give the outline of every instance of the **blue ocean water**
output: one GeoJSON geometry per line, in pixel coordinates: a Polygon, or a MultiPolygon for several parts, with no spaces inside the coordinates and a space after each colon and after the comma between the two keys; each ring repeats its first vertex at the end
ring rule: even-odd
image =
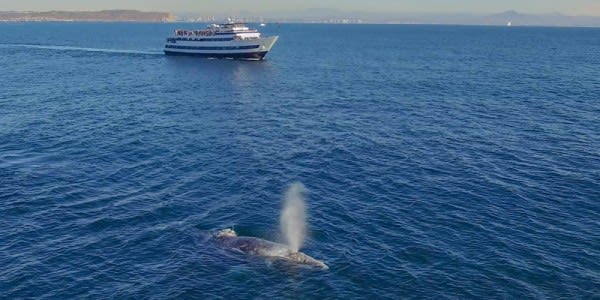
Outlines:
{"type": "Polygon", "coordinates": [[[437,299],[492,298],[600,298],[600,29],[378,25],[269,25],[262,31],[282,37],[264,62],[251,62],[163,56],[160,51],[165,37],[180,24],[0,23],[0,298],[234,298],[433,298],[437,299]],[[309,235],[303,251],[326,262],[331,270],[325,271],[275,264],[219,248],[210,238],[212,232],[233,225],[238,233],[277,241],[282,194],[291,183],[299,181],[308,187],[309,235]]]}

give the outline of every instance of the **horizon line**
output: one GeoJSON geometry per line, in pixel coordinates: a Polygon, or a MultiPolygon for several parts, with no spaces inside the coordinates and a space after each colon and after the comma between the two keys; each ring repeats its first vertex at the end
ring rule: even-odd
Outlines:
{"type": "MultiPolygon", "coordinates": [[[[344,10],[332,8],[306,8],[299,11],[324,10],[330,10],[335,13],[360,14],[376,15],[383,16],[399,15],[400,16],[412,14],[417,15],[444,16],[458,16],[462,15],[477,16],[491,16],[506,13],[513,13],[524,16],[547,16],[558,15],[568,17],[600,17],[600,15],[584,14],[571,14],[557,11],[553,12],[540,13],[524,12],[513,9],[509,9],[500,11],[478,12],[470,12],[466,11],[462,12],[406,11],[382,12],[348,10],[344,10]]],[[[146,10],[135,8],[113,8],[109,9],[84,10],[76,9],[62,9],[40,10],[0,10],[0,13],[35,13],[58,12],[94,12],[117,11],[133,11],[149,13],[189,14],[203,14],[231,16],[232,12],[220,11],[205,12],[189,10],[190,11],[174,11],[146,10]]],[[[262,14],[271,14],[299,12],[294,10],[283,10],[265,11],[261,12],[257,11],[242,10],[232,14],[238,14],[245,16],[259,16],[262,14]]]]}

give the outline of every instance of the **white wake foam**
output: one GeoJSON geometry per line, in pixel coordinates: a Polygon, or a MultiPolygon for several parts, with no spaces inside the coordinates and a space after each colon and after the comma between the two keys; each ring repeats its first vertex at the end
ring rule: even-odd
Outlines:
{"type": "Polygon", "coordinates": [[[10,47],[36,49],[40,49],[62,51],[69,51],[92,52],[108,53],[125,54],[130,54],[153,55],[163,55],[163,53],[159,51],[144,51],[138,50],[116,49],[90,48],[84,47],[61,46],[55,45],[46,45],[24,44],[3,44],[0,46],[6,47],[10,47]]]}

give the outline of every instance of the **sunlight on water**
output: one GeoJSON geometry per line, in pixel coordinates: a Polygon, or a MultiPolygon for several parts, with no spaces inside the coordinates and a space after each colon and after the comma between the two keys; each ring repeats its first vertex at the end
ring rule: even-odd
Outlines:
{"type": "Polygon", "coordinates": [[[306,210],[305,199],[306,187],[301,183],[293,183],[285,193],[283,207],[280,219],[280,228],[283,238],[284,236],[286,242],[292,251],[297,252],[301,248],[305,238],[307,225],[306,224],[306,210]]]}

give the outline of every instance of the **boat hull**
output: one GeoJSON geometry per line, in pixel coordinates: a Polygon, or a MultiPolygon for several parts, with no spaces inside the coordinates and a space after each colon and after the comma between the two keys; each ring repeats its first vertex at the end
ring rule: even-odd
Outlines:
{"type": "Polygon", "coordinates": [[[211,53],[189,52],[182,52],[176,51],[164,50],[164,53],[169,56],[189,56],[211,58],[217,58],[228,59],[226,58],[235,59],[258,60],[264,59],[268,51],[255,52],[243,53],[211,53]]]}

